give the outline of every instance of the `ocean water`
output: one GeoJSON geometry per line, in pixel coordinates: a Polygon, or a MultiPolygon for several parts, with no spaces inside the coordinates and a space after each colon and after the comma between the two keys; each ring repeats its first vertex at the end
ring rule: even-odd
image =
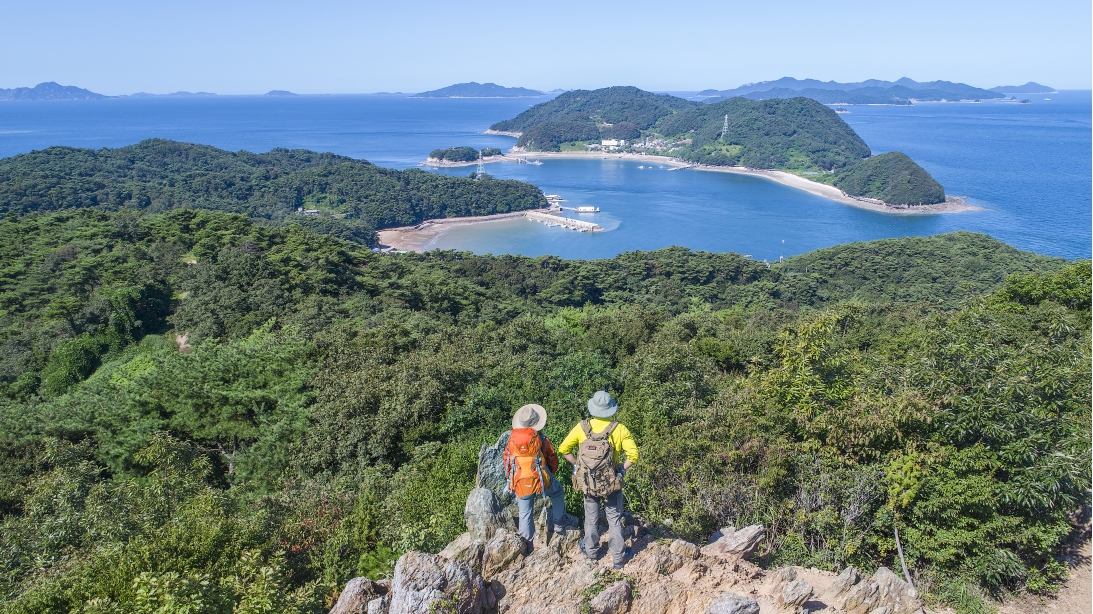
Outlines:
{"type": "MultiPolygon", "coordinates": [[[[1033,97],[1033,103],[927,103],[906,107],[852,107],[844,118],[876,152],[905,151],[935,176],[950,194],[965,196],[984,211],[936,215],[893,215],[858,209],[757,177],[689,170],[671,171],[659,164],[616,159],[546,160],[542,166],[497,163],[486,166],[490,175],[529,181],[568,200],[567,206],[594,205],[602,212],[574,216],[602,224],[606,233],[579,233],[522,219],[454,228],[436,238],[428,247],[489,253],[552,254],[568,258],[609,257],[625,251],[683,245],[694,249],[737,252],[768,260],[845,242],[966,230],[984,232],[1020,248],[1062,257],[1090,257],[1092,236],[1091,92],[1079,91],[1033,97]]],[[[463,145],[510,148],[513,138],[480,134],[493,122],[513,116],[542,99],[415,99],[398,96],[305,96],[280,98],[235,96],[202,98],[156,98],[91,101],[10,102],[0,104],[0,157],[52,146],[116,147],[155,137],[210,144],[232,150],[267,151],[275,146],[330,151],[397,168],[415,167],[433,148],[463,145]]],[[[470,174],[473,166],[431,172],[470,174]]]]}

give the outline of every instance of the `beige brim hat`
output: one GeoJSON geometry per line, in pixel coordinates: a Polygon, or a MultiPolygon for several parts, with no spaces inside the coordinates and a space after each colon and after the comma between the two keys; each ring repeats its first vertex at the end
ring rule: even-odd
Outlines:
{"type": "Polygon", "coordinates": [[[545,425],[547,421],[547,412],[543,407],[537,404],[528,404],[521,407],[515,414],[512,421],[512,429],[525,428],[532,428],[539,432],[545,425]]]}

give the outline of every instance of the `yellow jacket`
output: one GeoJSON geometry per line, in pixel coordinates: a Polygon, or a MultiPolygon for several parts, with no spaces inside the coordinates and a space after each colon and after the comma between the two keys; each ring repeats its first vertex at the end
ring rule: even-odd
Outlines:
{"type": "MultiPolygon", "coordinates": [[[[619,465],[621,455],[624,451],[627,459],[633,463],[637,462],[639,455],[637,446],[629,430],[623,424],[618,424],[607,439],[615,448],[615,463],[619,465]]],[[[587,438],[579,423],[569,433],[558,448],[558,454],[570,454],[587,438]]],[[[597,418],[590,418],[590,425],[593,433],[599,433],[605,430],[611,421],[597,418]]]]}

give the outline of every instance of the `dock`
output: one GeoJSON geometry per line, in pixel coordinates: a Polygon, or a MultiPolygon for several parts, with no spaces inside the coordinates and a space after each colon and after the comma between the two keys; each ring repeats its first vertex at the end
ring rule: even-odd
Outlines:
{"type": "Polygon", "coordinates": [[[525,213],[525,217],[534,221],[562,227],[583,232],[599,232],[604,230],[601,226],[595,223],[572,219],[535,211],[529,211],[525,213]]]}

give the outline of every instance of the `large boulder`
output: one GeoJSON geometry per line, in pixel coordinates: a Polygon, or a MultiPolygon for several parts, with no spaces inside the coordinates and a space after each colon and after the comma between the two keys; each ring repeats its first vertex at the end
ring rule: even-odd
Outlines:
{"type": "Polygon", "coordinates": [[[438,555],[449,560],[457,560],[465,563],[477,572],[481,573],[482,560],[485,549],[485,542],[480,539],[476,539],[468,532],[462,534],[446,546],[438,555]]]}
{"type": "Polygon", "coordinates": [[[510,431],[505,431],[493,446],[482,445],[480,450],[476,486],[480,488],[484,488],[494,493],[500,501],[503,507],[515,506],[515,496],[507,490],[508,480],[505,474],[503,462],[504,451],[510,435],[510,431]]]}
{"type": "Polygon", "coordinates": [[[499,499],[491,490],[484,488],[475,488],[469,493],[465,507],[464,516],[468,532],[472,538],[485,542],[491,539],[498,529],[507,528],[509,524],[503,507],[499,499]]]}
{"type": "Polygon", "coordinates": [[[623,614],[629,611],[632,597],[632,589],[629,583],[625,581],[618,581],[607,588],[590,601],[589,608],[594,614],[623,614]]]}
{"type": "Polygon", "coordinates": [[[521,536],[504,529],[498,529],[490,541],[485,544],[482,562],[482,575],[486,578],[492,578],[524,555],[526,548],[526,542],[521,536]]]}
{"type": "Polygon", "coordinates": [[[869,614],[880,609],[890,614],[914,614],[923,608],[914,588],[886,567],[879,568],[872,578],[861,578],[854,568],[848,567],[835,580],[824,595],[825,600],[837,609],[842,610],[850,614],[869,614]]]}
{"type": "Polygon", "coordinates": [[[350,580],[340,594],[335,606],[330,610],[329,614],[366,614],[368,610],[368,603],[385,593],[380,586],[364,576],[350,580]]]}
{"type": "Polygon", "coordinates": [[[785,585],[776,597],[776,605],[785,609],[795,611],[799,611],[814,593],[814,589],[809,583],[802,579],[797,579],[785,585]]]}
{"type": "Polygon", "coordinates": [[[756,601],[747,597],[743,597],[732,593],[725,593],[713,602],[706,611],[705,614],[759,614],[760,608],[756,601]]]}
{"type": "Polygon", "coordinates": [[[396,564],[391,587],[388,614],[418,614],[442,607],[459,614],[480,614],[483,608],[484,588],[482,577],[464,562],[445,559],[437,555],[430,555],[411,551],[403,555],[396,564]]]}
{"type": "Polygon", "coordinates": [[[761,525],[752,525],[739,530],[731,526],[722,529],[711,537],[711,543],[701,549],[703,554],[723,559],[739,559],[746,558],[756,550],[765,536],[765,528],[761,525]]]}

